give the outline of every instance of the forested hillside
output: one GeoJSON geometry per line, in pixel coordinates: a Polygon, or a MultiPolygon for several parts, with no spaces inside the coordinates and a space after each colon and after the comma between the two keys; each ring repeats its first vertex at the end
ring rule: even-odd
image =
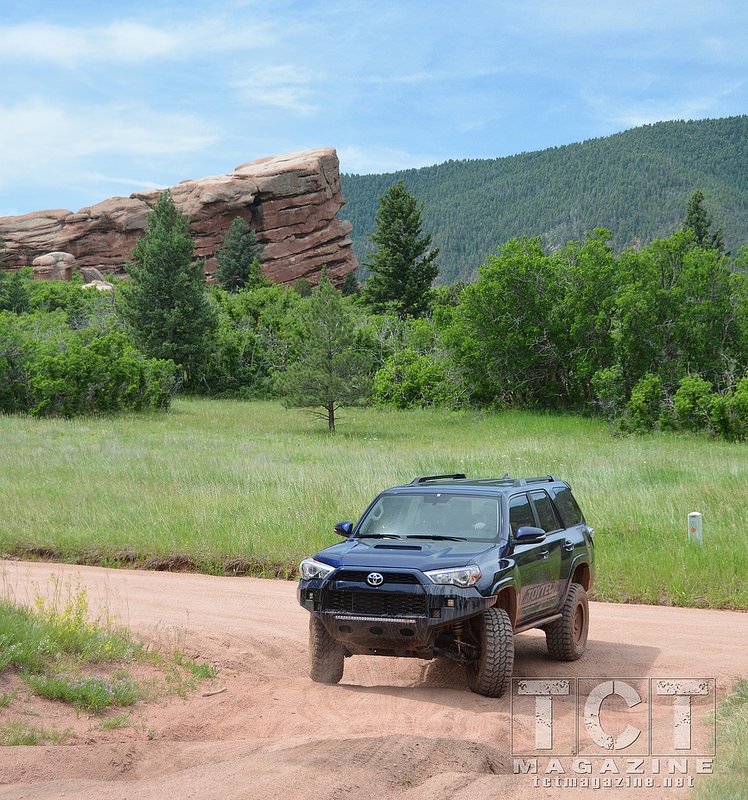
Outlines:
{"type": "Polygon", "coordinates": [[[342,189],[347,202],[338,216],[353,222],[354,251],[362,264],[371,245],[366,234],[374,232],[374,219],[380,196],[399,179],[424,204],[423,229],[433,234],[434,245],[439,247],[440,284],[471,279],[489,254],[511,239],[521,236],[540,237],[547,251],[554,250],[596,228],[610,228],[615,252],[648,244],[655,239],[669,236],[682,223],[689,197],[697,188],[704,192],[705,205],[717,225],[723,228],[726,247],[734,254],[748,243],[748,115],[714,120],[662,122],[633,129],[609,137],[493,160],[454,160],[436,166],[377,175],[342,175],[342,189]]]}

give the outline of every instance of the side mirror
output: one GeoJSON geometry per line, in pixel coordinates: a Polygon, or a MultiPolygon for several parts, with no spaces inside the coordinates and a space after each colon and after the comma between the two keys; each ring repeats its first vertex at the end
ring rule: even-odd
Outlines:
{"type": "Polygon", "coordinates": [[[521,526],[518,530],[515,536],[516,542],[524,544],[539,543],[545,540],[546,534],[544,530],[540,528],[532,526],[521,526]]]}
{"type": "Polygon", "coordinates": [[[348,538],[351,534],[354,526],[353,522],[349,521],[343,521],[345,522],[340,522],[334,525],[334,532],[338,535],[344,538],[348,538]]]}

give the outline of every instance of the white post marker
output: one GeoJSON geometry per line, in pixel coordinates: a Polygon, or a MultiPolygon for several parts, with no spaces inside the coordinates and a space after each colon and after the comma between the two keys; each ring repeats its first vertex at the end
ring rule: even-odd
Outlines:
{"type": "Polygon", "coordinates": [[[702,514],[698,512],[691,512],[688,516],[688,531],[689,541],[696,542],[701,545],[703,545],[702,521],[702,514]]]}

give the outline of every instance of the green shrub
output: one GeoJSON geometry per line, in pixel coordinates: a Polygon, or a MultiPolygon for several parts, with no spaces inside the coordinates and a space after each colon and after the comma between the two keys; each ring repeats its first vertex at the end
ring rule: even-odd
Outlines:
{"type": "Polygon", "coordinates": [[[84,414],[168,408],[178,385],[178,374],[173,362],[145,358],[134,346],[124,333],[117,331],[101,333],[89,326],[72,330],[66,323],[65,311],[17,315],[0,311],[0,413],[27,413],[37,416],[58,416],[71,417],[84,414]]]}
{"type": "Polygon", "coordinates": [[[373,400],[380,405],[391,405],[399,409],[437,405],[446,405],[451,393],[447,385],[446,371],[443,365],[434,359],[433,354],[425,355],[407,349],[404,353],[388,357],[384,366],[375,375],[373,400]]]}
{"type": "Polygon", "coordinates": [[[642,377],[632,390],[630,399],[626,406],[626,420],[624,429],[636,433],[643,433],[652,431],[657,428],[662,416],[664,395],[662,381],[659,376],[649,373],[642,377]]]}
{"type": "Polygon", "coordinates": [[[710,399],[709,415],[712,426],[716,434],[730,441],[742,441],[748,438],[748,376],[744,376],[737,384],[734,390],[725,395],[713,394],[710,399]]]}
{"type": "Polygon", "coordinates": [[[675,417],[681,428],[690,431],[697,431],[711,428],[711,421],[710,417],[712,393],[712,384],[698,375],[689,375],[682,378],[673,400],[673,406],[675,417]]]}
{"type": "Polygon", "coordinates": [[[32,367],[29,383],[30,402],[28,412],[36,416],[58,416],[71,417],[83,414],[119,412],[126,409],[140,411],[149,408],[168,408],[172,395],[176,388],[176,367],[173,362],[146,358],[139,353],[123,333],[114,332],[87,343],[85,336],[75,337],[69,342],[68,347],[51,356],[44,357],[32,367]]]}

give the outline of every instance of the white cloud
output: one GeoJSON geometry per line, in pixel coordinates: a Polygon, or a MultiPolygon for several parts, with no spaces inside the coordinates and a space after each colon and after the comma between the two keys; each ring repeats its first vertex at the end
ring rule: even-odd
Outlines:
{"type": "Polygon", "coordinates": [[[292,65],[264,66],[251,71],[245,79],[236,82],[235,85],[249,102],[291,110],[303,114],[309,114],[316,110],[316,106],[308,101],[312,94],[311,86],[314,80],[311,74],[292,65]]]}
{"type": "Polygon", "coordinates": [[[113,154],[122,159],[137,157],[169,156],[202,151],[217,140],[217,136],[203,121],[192,115],[162,114],[156,110],[119,107],[67,109],[37,100],[14,108],[0,107],[0,184],[27,176],[41,176],[48,170],[57,171],[81,159],[93,159],[102,155],[113,154]]]}
{"type": "Polygon", "coordinates": [[[25,63],[32,62],[52,63],[66,68],[77,64],[103,61],[123,63],[141,61],[164,56],[174,52],[178,44],[178,37],[149,26],[132,22],[115,22],[105,27],[74,28],[40,23],[31,23],[0,29],[0,59],[11,62],[22,58],[25,63]]]}
{"type": "Polygon", "coordinates": [[[600,117],[608,120],[608,124],[617,130],[621,130],[670,120],[693,120],[708,117],[710,111],[714,106],[714,98],[698,97],[683,99],[666,97],[647,100],[635,100],[628,98],[620,98],[614,101],[609,98],[607,103],[597,103],[600,117]]]}
{"type": "Polygon", "coordinates": [[[433,165],[442,162],[444,158],[426,154],[409,152],[403,149],[392,148],[376,145],[364,148],[359,146],[348,145],[337,148],[341,172],[349,174],[373,174],[390,172],[433,165]]]}
{"type": "Polygon", "coordinates": [[[81,177],[87,182],[94,182],[112,184],[138,188],[162,188],[160,184],[151,181],[134,178],[115,175],[109,175],[98,172],[86,172],[81,177]]]}
{"type": "Polygon", "coordinates": [[[232,25],[232,20],[220,18],[210,19],[195,19],[167,27],[126,20],[115,20],[106,25],[93,26],[83,25],[73,27],[40,22],[28,23],[0,28],[0,60],[13,64],[20,58],[24,64],[34,63],[53,64],[67,68],[80,65],[100,63],[133,64],[164,58],[188,60],[200,54],[232,51],[271,45],[276,38],[267,24],[249,24],[232,25]]]}

